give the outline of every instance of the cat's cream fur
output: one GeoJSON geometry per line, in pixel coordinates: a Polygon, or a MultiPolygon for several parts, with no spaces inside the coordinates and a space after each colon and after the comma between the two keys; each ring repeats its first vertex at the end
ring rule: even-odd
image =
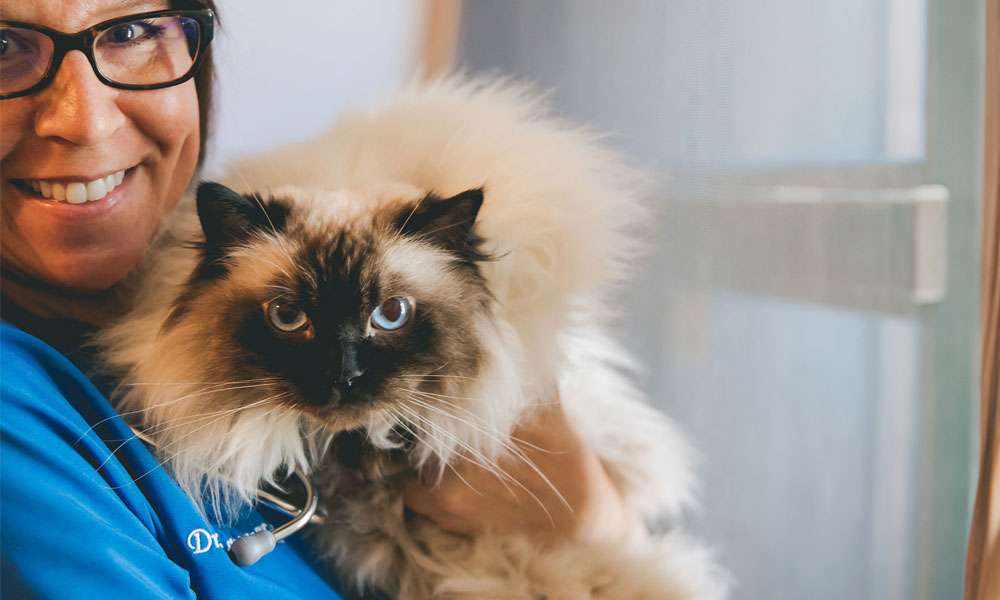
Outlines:
{"type": "MultiPolygon", "coordinates": [[[[449,459],[467,443],[489,458],[499,456],[515,422],[530,416],[531,403],[550,397],[554,385],[572,422],[604,464],[625,499],[648,522],[675,521],[693,501],[691,450],[669,418],[648,406],[633,382],[631,359],[606,333],[609,312],[607,292],[622,280],[637,249],[637,227],[644,214],[639,202],[640,178],[588,132],[548,116],[542,101],[526,87],[500,82],[470,82],[448,79],[412,88],[376,111],[347,115],[325,136],[235,164],[229,186],[244,191],[295,197],[310,207],[301,226],[322,228],[324,222],[350,220],[361,205],[372,210],[395,198],[433,191],[444,197],[483,185],[486,197],[475,227],[497,259],[479,266],[496,300],[491,318],[474,326],[476,337],[487,342],[488,365],[473,384],[454,383],[452,396],[479,399],[466,407],[491,435],[428,411],[422,415],[450,433],[417,446],[413,463],[419,465],[434,457],[449,459]]],[[[483,535],[471,540],[443,532],[425,522],[406,525],[398,492],[387,484],[352,492],[338,487],[339,475],[316,474],[328,496],[332,525],[316,534],[317,542],[353,584],[397,590],[403,598],[713,599],[725,596],[725,578],[704,548],[675,529],[663,536],[632,531],[606,543],[574,542],[543,546],[521,535],[483,535]]],[[[182,453],[170,465],[181,484],[196,496],[206,484],[217,495],[247,498],[280,467],[315,468],[325,436],[312,434],[315,423],[290,412],[245,410],[224,421],[161,431],[160,443],[182,453]]],[[[170,309],[159,298],[181,285],[195,263],[190,250],[168,244],[151,269],[158,288],[145,290],[129,320],[108,332],[103,341],[110,363],[128,372],[128,381],[178,382],[178,386],[135,386],[128,390],[123,407],[144,412],[147,426],[174,421],[192,408],[181,397],[197,393],[197,379],[210,376],[197,361],[207,335],[191,323],[177,329],[166,345],[156,336],[170,309]]],[[[404,268],[433,273],[433,249],[397,247],[387,250],[404,268]]],[[[373,413],[365,423],[374,446],[391,447],[391,417],[373,413]]],[[[277,268],[285,251],[279,237],[262,236],[254,253],[277,268]]],[[[249,256],[235,267],[251,286],[255,269],[272,269],[249,256]]],[[[180,223],[173,236],[196,235],[193,224],[180,223]]],[[[241,390],[245,403],[254,400],[253,390],[241,390]]]]}

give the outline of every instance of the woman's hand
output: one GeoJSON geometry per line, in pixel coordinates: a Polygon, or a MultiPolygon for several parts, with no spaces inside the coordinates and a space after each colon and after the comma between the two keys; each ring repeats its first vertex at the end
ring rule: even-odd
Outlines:
{"type": "Polygon", "coordinates": [[[478,533],[488,531],[507,533],[518,531],[559,538],[604,539],[625,535],[636,521],[597,456],[571,426],[560,404],[556,402],[536,410],[531,421],[514,430],[515,444],[535,466],[509,454],[500,460],[499,467],[511,477],[504,479],[469,460],[454,460],[439,483],[427,483],[414,476],[404,485],[404,502],[410,510],[429,519],[444,529],[458,533],[478,533]]]}

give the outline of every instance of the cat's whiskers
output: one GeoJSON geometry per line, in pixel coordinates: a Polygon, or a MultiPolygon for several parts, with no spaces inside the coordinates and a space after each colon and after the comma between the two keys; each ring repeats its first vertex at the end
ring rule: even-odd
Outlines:
{"type": "Polygon", "coordinates": [[[445,362],[445,363],[434,369],[426,374],[427,375],[432,375],[443,369],[448,366],[451,362],[445,362]]]}
{"type": "MultiPolygon", "coordinates": [[[[238,380],[231,382],[222,382],[210,384],[194,393],[178,397],[172,400],[133,410],[118,413],[97,421],[80,434],[73,444],[74,447],[88,434],[102,424],[117,418],[148,412],[160,408],[172,405],[195,396],[238,389],[248,389],[267,386],[282,381],[278,378],[262,378],[250,380],[238,380]],[[237,383],[241,384],[248,382],[262,382],[258,385],[251,385],[243,387],[225,387],[237,383]]],[[[155,383],[151,382],[138,382],[121,385],[126,386],[149,386],[172,385],[197,385],[197,383],[186,382],[182,383],[174,382],[155,383]]]]}
{"type": "MultiPolygon", "coordinates": [[[[143,434],[150,437],[160,435],[166,431],[194,423],[220,415],[224,416],[235,411],[232,408],[227,410],[208,413],[203,413],[196,415],[188,415],[184,417],[164,422],[152,428],[143,431],[143,434]]],[[[105,466],[127,443],[135,439],[139,439],[138,435],[134,433],[116,446],[102,462],[97,466],[95,470],[99,470],[105,466]]],[[[243,407],[239,407],[236,411],[257,406],[268,399],[262,400],[243,407]]],[[[187,433],[182,439],[188,435],[187,433]]]]}
{"type": "Polygon", "coordinates": [[[205,387],[181,396],[171,402],[204,396],[205,395],[225,392],[272,387],[276,384],[283,382],[277,378],[273,380],[263,381],[246,384],[220,385],[213,385],[205,387]]]}
{"type": "MultiPolygon", "coordinates": [[[[458,397],[432,393],[427,391],[410,389],[406,388],[405,391],[425,396],[439,403],[446,405],[469,415],[478,422],[484,426],[488,426],[487,420],[464,407],[446,400],[446,398],[464,399],[458,397]]],[[[550,454],[560,454],[561,452],[554,451],[543,448],[513,435],[508,435],[510,439],[522,445],[543,453],[550,454]]],[[[533,403],[530,406],[536,406],[541,404],[533,403]]],[[[558,402],[553,402],[549,404],[558,404],[558,402]]]]}
{"type": "Polygon", "coordinates": [[[229,414],[241,410],[259,406],[275,396],[272,396],[235,409],[226,409],[204,413],[199,413],[192,415],[187,415],[173,419],[163,421],[144,431],[145,434],[152,436],[159,435],[169,430],[182,426],[197,422],[215,416],[229,414]]]}
{"type": "Polygon", "coordinates": [[[458,438],[453,434],[410,408],[399,406],[406,412],[431,427],[453,439],[458,446],[464,449],[475,457],[475,461],[465,456],[460,451],[457,455],[480,468],[482,468],[495,476],[515,500],[519,500],[517,494],[507,485],[507,481],[512,483],[529,495],[544,513],[552,525],[555,526],[555,521],[549,510],[536,494],[520,481],[494,462],[490,461],[480,452],[458,438]]]}
{"type": "MultiPolygon", "coordinates": [[[[414,418],[422,422],[432,429],[444,434],[454,441],[456,445],[470,453],[477,460],[473,461],[459,452],[457,455],[493,474],[506,488],[513,498],[517,499],[517,494],[504,482],[509,481],[521,489],[533,499],[539,506],[554,526],[555,522],[551,514],[543,502],[529,489],[520,481],[494,462],[490,460],[479,451],[453,434],[411,408],[404,406],[397,407],[414,418]]],[[[413,425],[419,427],[415,421],[413,425]]]]}
{"type": "MultiPolygon", "coordinates": [[[[436,402],[449,406],[468,415],[478,423],[485,427],[489,427],[489,423],[483,417],[460,405],[453,402],[449,402],[446,398],[453,398],[457,400],[468,400],[468,398],[464,398],[457,396],[451,396],[444,394],[439,394],[422,390],[417,390],[406,388],[397,388],[413,394],[418,394],[436,402]]],[[[515,441],[534,450],[548,454],[556,454],[554,452],[533,444],[514,435],[510,435],[509,438],[515,441]]],[[[448,416],[454,416],[450,412],[448,416]]]]}
{"type": "MultiPolygon", "coordinates": [[[[439,430],[454,439],[455,443],[461,446],[463,442],[448,432],[441,429],[412,411],[402,406],[396,407],[403,409],[412,416],[408,417],[404,416],[390,409],[398,422],[414,435],[417,440],[422,442],[434,452],[441,464],[458,474],[458,471],[438,454],[433,444],[422,438],[409,427],[411,425],[427,435],[431,441],[438,441],[435,433],[420,426],[413,418],[422,420],[428,425],[439,430]]],[[[516,499],[517,495],[510,487],[505,480],[514,478],[493,464],[480,454],[477,461],[461,453],[457,453],[458,457],[479,468],[483,468],[495,476],[512,496],[516,499]]],[[[475,449],[466,446],[468,453],[475,454],[475,449]]],[[[476,490],[463,477],[459,476],[470,488],[476,490]]]]}
{"type": "MultiPolygon", "coordinates": [[[[236,386],[214,387],[210,389],[203,389],[183,395],[170,401],[147,407],[133,412],[147,412],[157,408],[161,408],[175,404],[182,401],[213,394],[245,390],[264,388],[274,388],[274,383],[268,382],[249,385],[240,385],[236,386]]],[[[131,413],[122,413],[126,415],[131,413]]]]}
{"type": "MultiPolygon", "coordinates": [[[[417,441],[423,441],[419,435],[411,429],[406,419],[391,409],[388,410],[396,424],[402,427],[414,437],[417,441]]],[[[451,470],[468,488],[478,495],[482,496],[484,494],[468,482],[454,466],[449,463],[445,463],[447,468],[451,470]]]]}
{"type": "MultiPolygon", "coordinates": [[[[216,416],[218,413],[214,412],[206,414],[190,415],[183,418],[177,419],[160,424],[156,427],[144,431],[143,434],[148,436],[157,434],[178,427],[216,416]],[[169,427],[164,427],[169,424],[169,427]]],[[[138,435],[133,433],[118,444],[96,468],[96,470],[100,470],[110,460],[129,442],[135,439],[139,439],[138,435]]]]}
{"type": "Polygon", "coordinates": [[[431,394],[417,390],[402,388],[393,388],[410,394],[410,399],[421,404],[431,409],[446,415],[462,422],[481,431],[488,426],[486,420],[471,411],[460,406],[443,401],[442,402],[459,410],[469,415],[476,423],[470,422],[442,409],[423,402],[417,399],[413,394],[427,396],[436,400],[431,394]]]}
{"type": "Polygon", "coordinates": [[[421,390],[407,390],[430,396],[450,399],[466,401],[471,402],[477,402],[479,399],[476,398],[442,394],[433,392],[429,392],[421,390]]]}
{"type": "Polygon", "coordinates": [[[434,406],[411,395],[409,400],[423,407],[463,423],[485,435],[500,445],[514,456],[525,463],[529,468],[537,474],[540,478],[553,492],[567,509],[573,512],[573,508],[558,489],[537,465],[519,448],[503,439],[499,433],[473,423],[438,407],[434,406]]]}
{"type": "MultiPolygon", "coordinates": [[[[185,426],[209,417],[217,417],[209,423],[186,433],[162,448],[169,448],[175,446],[178,442],[209,425],[227,417],[231,417],[241,412],[267,404],[275,400],[281,399],[287,396],[289,392],[280,392],[246,405],[202,415],[202,418],[184,423],[185,426]]],[[[165,430],[161,429],[153,434],[162,434],[165,430]]]]}
{"type": "MultiPolygon", "coordinates": [[[[192,435],[216,423],[230,415],[256,406],[263,402],[275,399],[287,394],[287,391],[274,396],[266,398],[261,401],[233,409],[200,426],[178,438],[171,443],[161,447],[158,445],[157,450],[161,453],[166,449],[174,447],[181,442],[192,435]]],[[[167,463],[179,457],[183,452],[192,450],[190,448],[182,448],[176,452],[157,461],[156,465],[133,479],[130,484],[137,484],[139,480],[150,474],[163,466],[167,463]]],[[[122,485],[108,488],[114,490],[120,489],[129,484],[122,485]]]]}
{"type": "MultiPolygon", "coordinates": [[[[260,415],[260,418],[265,419],[283,407],[279,403],[260,415]]],[[[226,459],[224,458],[208,465],[206,472],[218,469],[226,459]]],[[[274,400],[281,399],[289,394],[286,392],[268,398],[268,400],[274,400]]],[[[176,454],[180,455],[180,451],[176,454]]]]}
{"type": "Polygon", "coordinates": [[[480,379],[474,377],[458,375],[445,375],[441,374],[435,375],[430,374],[422,375],[415,374],[413,375],[398,375],[389,377],[389,379],[418,380],[432,381],[444,379],[460,379],[472,381],[477,381],[480,379]]]}
{"type": "MultiPolygon", "coordinates": [[[[538,452],[545,454],[565,454],[565,452],[561,452],[542,447],[527,440],[520,438],[513,434],[507,435],[511,440],[538,452]]],[[[438,394],[437,396],[433,396],[433,400],[440,403],[471,415],[482,423],[487,423],[484,419],[470,410],[453,402],[444,399],[449,397],[438,394]]],[[[558,402],[551,402],[535,403],[531,402],[526,406],[539,406],[551,404],[558,404],[558,402]]],[[[431,393],[419,391],[416,393],[425,394],[431,393]]]]}
{"type": "Polygon", "coordinates": [[[180,385],[203,385],[207,387],[248,383],[267,381],[281,381],[280,377],[263,377],[241,380],[237,380],[217,382],[206,382],[202,381],[196,382],[180,382],[176,381],[164,382],[137,382],[123,383],[122,387],[145,386],[157,386],[180,385]]]}

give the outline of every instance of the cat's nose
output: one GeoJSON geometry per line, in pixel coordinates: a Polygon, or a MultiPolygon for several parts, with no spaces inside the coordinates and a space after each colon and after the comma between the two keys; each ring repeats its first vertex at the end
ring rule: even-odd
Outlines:
{"type": "Polygon", "coordinates": [[[342,343],[341,364],[341,371],[338,379],[338,383],[348,390],[355,382],[360,377],[364,374],[365,370],[360,366],[358,358],[358,349],[356,343],[346,342],[342,343]]]}

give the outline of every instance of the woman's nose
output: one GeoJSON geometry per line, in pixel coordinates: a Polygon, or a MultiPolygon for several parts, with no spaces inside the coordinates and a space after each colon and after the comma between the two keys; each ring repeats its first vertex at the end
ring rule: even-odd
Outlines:
{"type": "Polygon", "coordinates": [[[95,145],[110,138],[127,120],[117,103],[120,91],[104,84],[99,80],[85,55],[78,51],[71,51],[65,56],[52,84],[39,94],[39,105],[35,120],[35,132],[41,138],[59,138],[76,145],[87,146],[95,145]]]}

